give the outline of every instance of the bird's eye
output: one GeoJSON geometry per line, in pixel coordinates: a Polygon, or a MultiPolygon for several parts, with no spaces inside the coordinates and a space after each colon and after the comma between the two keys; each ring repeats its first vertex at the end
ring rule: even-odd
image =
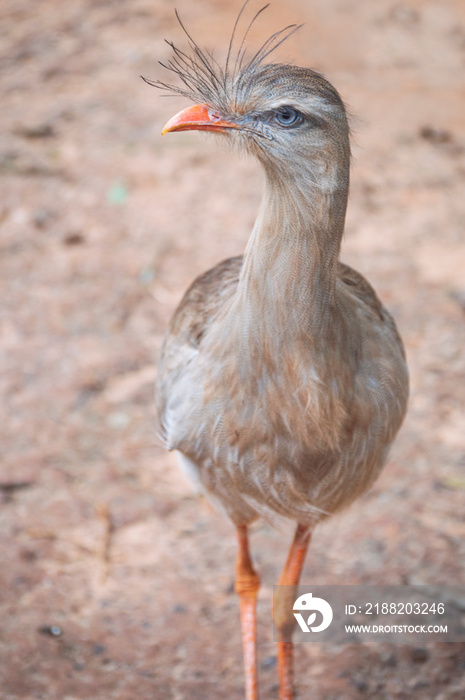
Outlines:
{"type": "Polygon", "coordinates": [[[297,126],[301,124],[303,120],[303,115],[298,111],[292,107],[283,107],[276,110],[274,117],[275,121],[281,126],[288,127],[293,127],[297,126]]]}

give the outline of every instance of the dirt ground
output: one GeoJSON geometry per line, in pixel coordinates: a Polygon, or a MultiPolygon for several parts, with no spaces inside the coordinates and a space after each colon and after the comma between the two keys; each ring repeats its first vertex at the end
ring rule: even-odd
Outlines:
{"type": "MultiPolygon", "coordinates": [[[[168,320],[191,278],[223,258],[243,251],[260,199],[261,175],[257,165],[220,150],[217,142],[194,132],[160,137],[162,124],[186,103],[180,98],[163,98],[138,77],[163,78],[158,61],[169,58],[165,37],[185,46],[171,2],[160,0],[77,0],[70,2],[1,0],[0,215],[1,354],[0,589],[0,699],[5,700],[178,700],[244,698],[237,604],[232,588],[235,549],[234,528],[195,494],[156,439],[153,394],[157,355],[168,320]]],[[[325,0],[276,0],[251,38],[251,45],[292,21],[306,24],[275,56],[321,70],[338,88],[352,112],[354,164],[343,259],[367,275],[394,314],[406,343],[413,389],[408,416],[382,476],[368,495],[316,531],[303,578],[305,583],[400,583],[465,584],[465,194],[465,5],[462,0],[325,0]]],[[[458,700],[465,697],[465,645],[426,643],[416,647],[376,644],[333,647],[309,644],[297,648],[297,686],[300,700],[458,700]]],[[[260,666],[263,699],[277,698],[275,659],[270,618],[271,592],[285,558],[290,536],[259,523],[253,530],[253,552],[263,580],[259,606],[260,666]]],[[[240,2],[179,0],[176,5],[195,36],[222,57],[240,2]]]]}

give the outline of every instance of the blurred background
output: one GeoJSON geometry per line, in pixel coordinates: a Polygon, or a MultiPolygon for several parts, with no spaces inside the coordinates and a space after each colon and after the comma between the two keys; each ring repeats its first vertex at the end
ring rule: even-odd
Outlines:
{"type": "MultiPolygon", "coordinates": [[[[223,258],[243,251],[258,208],[262,180],[258,165],[221,150],[220,144],[197,133],[159,135],[166,120],[187,103],[181,98],[163,97],[139,78],[167,79],[158,62],[170,58],[165,38],[187,48],[171,2],[160,0],[76,0],[72,2],[1,0],[0,165],[0,340],[1,428],[0,505],[0,696],[5,699],[184,700],[244,697],[237,603],[232,589],[235,551],[234,528],[192,491],[156,438],[153,400],[156,359],[169,318],[192,278],[223,258]]],[[[396,318],[406,344],[412,379],[411,409],[382,476],[368,495],[316,531],[303,578],[304,583],[465,584],[465,85],[465,5],[462,0],[285,0],[275,0],[250,37],[251,49],[288,23],[306,23],[273,57],[319,69],[338,87],[352,115],[354,162],[343,259],[367,276],[396,318]]],[[[297,648],[298,697],[319,700],[391,699],[458,700],[465,694],[465,645],[426,644],[413,647],[378,644],[331,647],[309,644],[297,648]]],[[[259,609],[260,669],[264,698],[278,697],[270,615],[272,589],[285,558],[290,536],[259,523],[253,530],[252,547],[263,580],[259,609]]],[[[241,0],[177,0],[176,6],[198,42],[223,58],[241,0]]],[[[253,1],[247,17],[261,5],[253,1]]]]}

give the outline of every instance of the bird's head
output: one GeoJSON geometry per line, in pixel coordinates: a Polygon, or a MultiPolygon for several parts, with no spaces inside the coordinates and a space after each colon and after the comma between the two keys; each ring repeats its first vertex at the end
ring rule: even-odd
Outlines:
{"type": "Polygon", "coordinates": [[[187,54],[170,43],[175,56],[164,67],[178,75],[183,84],[179,86],[143,79],[150,84],[184,96],[195,103],[169,119],[161,134],[175,131],[200,130],[223,134],[234,145],[258,157],[266,169],[286,175],[309,172],[331,178],[330,165],[343,158],[349,160],[349,130],[344,105],[336,89],[320,74],[313,70],[286,64],[267,64],[262,61],[299,27],[291,25],[273,35],[249,61],[245,60],[244,45],[248,29],[232,67],[233,33],[225,66],[221,66],[210,54],[200,49],[179,20],[189,40],[191,53],[187,54]]]}

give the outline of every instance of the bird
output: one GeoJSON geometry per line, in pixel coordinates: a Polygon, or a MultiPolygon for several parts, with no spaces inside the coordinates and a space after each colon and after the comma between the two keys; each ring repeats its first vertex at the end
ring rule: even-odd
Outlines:
{"type": "Polygon", "coordinates": [[[256,606],[260,582],[249,548],[249,526],[258,519],[294,522],[295,534],[281,576],[274,610],[280,700],[294,698],[293,646],[290,635],[295,624],[285,590],[298,585],[309,543],[316,526],[366,493],[380,473],[406,412],[409,384],[404,346],[394,321],[364,276],[339,260],[349,190],[350,132],[347,111],[338,92],[322,74],[310,68],[269,61],[270,54],[302,25],[292,24],[274,33],[250,58],[246,46],[250,29],[267,5],[256,12],[236,50],[238,25],[247,1],[236,19],[224,65],[196,43],[177,14],[188,43],[186,52],[169,42],[173,57],[162,65],[181,81],[143,80],[193,103],[168,120],[161,134],[191,130],[211,132],[235,148],[256,158],[265,172],[262,202],[244,254],[223,261],[197,278],[184,295],[165,334],[158,370],[156,398],[161,433],[167,449],[175,451],[180,465],[235,526],[238,544],[234,587],[239,597],[246,700],[258,700],[256,606]]]}

